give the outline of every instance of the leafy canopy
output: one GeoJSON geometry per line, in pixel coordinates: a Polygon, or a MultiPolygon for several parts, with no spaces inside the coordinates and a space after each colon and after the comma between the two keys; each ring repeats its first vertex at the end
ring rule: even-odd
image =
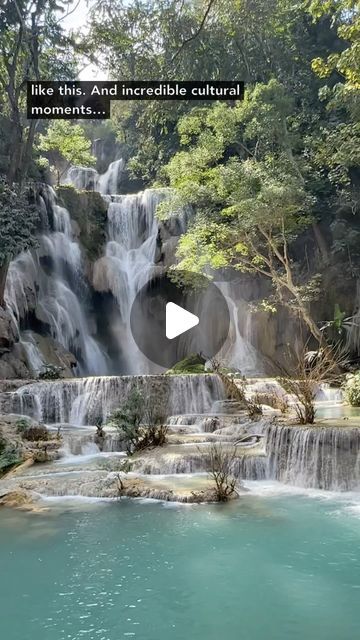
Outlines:
{"type": "Polygon", "coordinates": [[[34,205],[30,204],[26,192],[15,186],[10,187],[3,177],[0,180],[0,227],[1,231],[0,238],[0,267],[8,262],[21,252],[30,249],[36,244],[35,233],[39,214],[37,209],[34,205]]]}
{"type": "Polygon", "coordinates": [[[57,120],[50,125],[46,133],[39,136],[38,149],[48,153],[54,169],[57,172],[58,182],[71,165],[93,166],[96,162],[96,158],[91,153],[91,141],[86,137],[84,129],[79,124],[73,124],[66,120],[57,120]]]}

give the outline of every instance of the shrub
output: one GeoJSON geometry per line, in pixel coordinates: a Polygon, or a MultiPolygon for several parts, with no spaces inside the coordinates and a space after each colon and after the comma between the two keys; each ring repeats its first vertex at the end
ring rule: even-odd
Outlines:
{"type": "Polygon", "coordinates": [[[314,352],[308,352],[304,349],[297,354],[297,361],[294,371],[289,371],[284,366],[277,365],[279,369],[283,372],[279,380],[283,388],[289,393],[293,394],[296,398],[295,410],[299,424],[312,424],[315,422],[316,412],[315,402],[316,392],[319,383],[325,381],[333,381],[338,379],[340,369],[344,367],[347,361],[347,357],[341,349],[335,346],[334,348],[326,347],[314,352]]]}
{"type": "Polygon", "coordinates": [[[236,456],[236,447],[229,448],[218,442],[211,444],[208,459],[209,460],[208,473],[214,482],[217,499],[220,502],[226,502],[236,491],[236,486],[237,482],[233,475],[233,467],[236,456]]]}
{"type": "Polygon", "coordinates": [[[167,374],[198,374],[205,373],[205,365],[206,359],[200,354],[192,354],[175,364],[172,368],[167,371],[167,374]]]}
{"type": "Polygon", "coordinates": [[[126,451],[130,455],[136,451],[153,446],[161,446],[166,443],[167,428],[164,424],[165,418],[165,414],[156,397],[152,396],[146,396],[137,388],[133,388],[121,406],[112,413],[109,424],[119,430],[125,442],[126,451]]]}
{"type": "Polygon", "coordinates": [[[50,364],[46,364],[43,369],[38,375],[38,379],[41,380],[55,380],[60,379],[64,368],[50,364]]]}
{"type": "Polygon", "coordinates": [[[345,396],[350,405],[357,407],[360,407],[360,371],[358,371],[354,374],[348,375],[346,381],[344,385],[345,396]]]}
{"type": "Polygon", "coordinates": [[[16,425],[17,431],[21,434],[31,426],[31,422],[27,419],[25,418],[21,418],[16,421],[16,425]]]}
{"type": "Polygon", "coordinates": [[[48,431],[46,427],[41,425],[37,425],[35,426],[31,426],[23,432],[22,437],[26,440],[33,442],[44,441],[48,440],[48,431]]]}
{"type": "Polygon", "coordinates": [[[11,467],[18,465],[22,462],[22,458],[18,451],[15,447],[10,447],[4,449],[0,454],[0,476],[11,469],[11,467]]]}
{"type": "Polygon", "coordinates": [[[18,431],[21,435],[23,439],[33,442],[48,440],[48,432],[47,428],[43,425],[33,425],[23,417],[16,422],[16,426],[18,431]]]}

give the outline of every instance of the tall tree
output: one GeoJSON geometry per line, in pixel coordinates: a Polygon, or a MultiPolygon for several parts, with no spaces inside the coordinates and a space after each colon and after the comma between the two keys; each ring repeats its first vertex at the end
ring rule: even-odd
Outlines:
{"type": "Polygon", "coordinates": [[[26,121],[26,84],[28,80],[34,80],[46,77],[60,79],[64,77],[73,77],[74,60],[71,56],[70,39],[64,35],[61,25],[61,15],[68,10],[71,4],[70,0],[60,2],[56,0],[5,0],[0,9],[0,85],[3,91],[0,98],[2,113],[10,123],[9,142],[7,152],[9,156],[7,175],[10,185],[15,181],[22,182],[27,171],[34,139],[36,124],[36,120],[26,121]]]}
{"type": "Polygon", "coordinates": [[[323,337],[311,315],[309,302],[318,292],[318,276],[305,277],[291,250],[291,244],[313,220],[312,212],[315,200],[307,184],[306,166],[301,154],[294,155],[300,140],[295,129],[288,128],[293,113],[294,103],[279,82],[272,80],[266,84],[259,84],[252,90],[247,92],[244,102],[233,107],[223,104],[193,110],[179,122],[179,131],[184,148],[170,161],[167,170],[174,193],[173,198],[159,206],[160,215],[166,215],[179,206],[192,205],[195,211],[195,217],[188,231],[180,240],[178,254],[180,260],[176,270],[196,273],[210,268],[215,269],[229,267],[243,271],[254,272],[268,279],[272,286],[272,296],[264,303],[267,309],[274,306],[274,302],[284,305],[300,317],[319,344],[323,337]]]}
{"type": "MultiPolygon", "coordinates": [[[[310,103],[315,100],[321,83],[311,72],[311,61],[317,54],[326,55],[328,40],[333,41],[336,36],[329,29],[312,22],[311,16],[304,11],[302,0],[222,0],[211,3],[207,0],[194,0],[187,2],[176,0],[160,0],[156,3],[143,0],[129,3],[124,0],[100,0],[94,4],[91,21],[90,42],[100,61],[114,78],[137,79],[221,80],[225,79],[244,80],[248,83],[267,82],[275,75],[311,113],[310,103]]],[[[133,172],[148,182],[161,175],[161,167],[180,146],[176,126],[180,116],[190,110],[194,103],[175,102],[135,102],[114,105],[112,112],[121,140],[128,144],[133,172]]]]}

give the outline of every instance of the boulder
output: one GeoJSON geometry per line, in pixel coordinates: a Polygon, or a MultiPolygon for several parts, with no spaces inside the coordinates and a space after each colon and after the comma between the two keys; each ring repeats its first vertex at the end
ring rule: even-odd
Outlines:
{"type": "Polygon", "coordinates": [[[36,494],[37,493],[20,488],[13,491],[10,491],[0,496],[0,506],[4,506],[28,511],[37,512],[47,510],[39,505],[40,499],[36,494]]]}

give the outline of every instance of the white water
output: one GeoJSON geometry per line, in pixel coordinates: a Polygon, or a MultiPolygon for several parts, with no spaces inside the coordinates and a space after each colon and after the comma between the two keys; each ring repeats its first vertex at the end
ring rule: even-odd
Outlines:
{"type": "Polygon", "coordinates": [[[103,194],[114,194],[118,192],[118,187],[120,183],[122,174],[124,170],[125,164],[124,159],[119,159],[110,163],[107,171],[103,174],[99,174],[95,169],[86,167],[76,166],[71,167],[67,174],[66,182],[74,185],[77,189],[94,190],[98,191],[103,194]]]}
{"type": "Polygon", "coordinates": [[[161,402],[166,405],[169,414],[184,413],[205,413],[211,410],[214,401],[223,397],[223,387],[218,377],[214,375],[182,376],[146,376],[94,377],[48,382],[44,381],[24,386],[11,394],[12,411],[33,417],[43,422],[52,424],[57,423],[76,425],[94,425],[100,419],[105,422],[113,409],[119,406],[131,389],[136,386],[146,394],[155,393],[161,402]]]}
{"type": "MultiPolygon", "coordinates": [[[[87,300],[87,289],[84,277],[80,247],[73,237],[71,219],[68,211],[57,204],[55,194],[51,188],[47,186],[47,204],[43,201],[52,222],[52,230],[40,236],[38,248],[34,251],[20,254],[10,265],[6,284],[5,299],[15,324],[19,328],[21,319],[26,319],[32,312],[47,330],[50,336],[78,358],[78,372],[83,374],[106,373],[108,368],[107,358],[92,334],[93,330],[88,319],[87,300]]],[[[23,339],[25,349],[28,355],[30,370],[36,371],[44,359],[31,336],[27,334],[23,339]]]]}
{"type": "Polygon", "coordinates": [[[234,294],[231,287],[231,283],[216,283],[223,294],[227,302],[230,314],[230,326],[228,338],[225,343],[219,354],[219,360],[225,362],[227,367],[235,369],[245,375],[261,375],[263,368],[260,362],[260,358],[255,348],[251,345],[252,315],[249,310],[245,301],[234,299],[234,294]],[[243,334],[240,330],[240,326],[244,327],[243,334]]]}
{"type": "Polygon", "coordinates": [[[155,272],[155,258],[157,245],[158,227],[155,213],[158,203],[166,196],[167,190],[148,189],[137,194],[120,196],[115,196],[115,200],[110,202],[108,210],[108,235],[109,239],[105,251],[105,256],[96,262],[94,266],[93,282],[96,290],[104,292],[109,291],[113,294],[118,306],[118,315],[113,318],[112,327],[113,336],[121,355],[121,370],[125,373],[134,374],[155,372],[161,370],[157,366],[150,362],[139,350],[132,336],[130,325],[130,315],[132,304],[138,291],[151,279],[155,272]]]}

